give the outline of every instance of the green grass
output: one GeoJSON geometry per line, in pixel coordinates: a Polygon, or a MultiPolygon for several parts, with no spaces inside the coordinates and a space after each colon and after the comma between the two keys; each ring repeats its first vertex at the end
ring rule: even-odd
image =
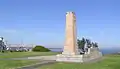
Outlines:
{"type": "Polygon", "coordinates": [[[33,64],[41,61],[35,60],[0,60],[0,69],[10,69],[23,66],[33,64]]]}
{"type": "Polygon", "coordinates": [[[39,69],[119,69],[120,67],[120,55],[107,55],[102,58],[105,58],[101,61],[93,63],[81,63],[83,64],[77,63],[62,63],[62,62],[50,65],[40,67],[39,69]]]}
{"type": "MultiPolygon", "coordinates": [[[[0,60],[0,69],[10,69],[23,66],[33,64],[41,61],[37,60],[0,60]]],[[[50,52],[13,52],[11,53],[0,53],[0,58],[6,58],[4,59],[11,58],[17,58],[24,57],[35,56],[39,56],[50,55],[54,55],[58,53],[50,52]]]]}
{"type": "Polygon", "coordinates": [[[50,55],[54,55],[58,53],[54,52],[11,52],[13,53],[9,52],[7,53],[0,53],[0,58],[15,58],[19,57],[17,58],[24,57],[37,56],[41,56],[50,55]]]}

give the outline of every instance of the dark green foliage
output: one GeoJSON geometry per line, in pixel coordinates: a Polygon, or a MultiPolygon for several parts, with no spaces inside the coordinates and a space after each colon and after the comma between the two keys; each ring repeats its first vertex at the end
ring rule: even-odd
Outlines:
{"type": "Polygon", "coordinates": [[[87,46],[89,49],[92,45],[91,41],[88,39],[86,39],[87,46]]]}
{"type": "Polygon", "coordinates": [[[84,49],[85,44],[86,42],[84,38],[81,39],[83,40],[79,40],[79,38],[77,41],[79,49],[84,49]]]}
{"type": "Polygon", "coordinates": [[[49,52],[50,50],[49,49],[42,46],[37,46],[33,48],[32,51],[39,52],[49,52]]]}
{"type": "Polygon", "coordinates": [[[94,47],[98,47],[98,43],[95,42],[94,47]]]}
{"type": "Polygon", "coordinates": [[[78,48],[80,49],[81,47],[81,40],[77,39],[78,48]]]}
{"type": "Polygon", "coordinates": [[[7,49],[5,43],[3,42],[3,38],[1,37],[2,40],[0,40],[0,52],[4,53],[6,50],[7,49]]]}
{"type": "Polygon", "coordinates": [[[82,40],[77,39],[79,40],[77,40],[78,48],[83,50],[84,51],[85,44],[87,44],[87,48],[89,48],[93,46],[94,47],[98,47],[98,44],[95,42],[91,42],[91,40],[89,39],[82,38],[82,40]]]}

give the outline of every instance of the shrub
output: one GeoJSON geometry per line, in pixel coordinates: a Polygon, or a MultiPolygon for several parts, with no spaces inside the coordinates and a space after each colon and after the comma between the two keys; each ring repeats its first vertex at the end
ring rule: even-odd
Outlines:
{"type": "Polygon", "coordinates": [[[50,50],[49,49],[42,46],[35,46],[32,50],[32,51],[37,52],[49,52],[50,50]]]}

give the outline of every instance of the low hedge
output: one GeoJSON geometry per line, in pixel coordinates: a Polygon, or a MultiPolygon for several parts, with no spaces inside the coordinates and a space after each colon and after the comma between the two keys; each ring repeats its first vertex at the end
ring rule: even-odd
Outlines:
{"type": "Polygon", "coordinates": [[[50,49],[43,47],[45,46],[35,46],[32,50],[32,51],[37,52],[48,52],[52,50],[48,50],[50,49]]]}

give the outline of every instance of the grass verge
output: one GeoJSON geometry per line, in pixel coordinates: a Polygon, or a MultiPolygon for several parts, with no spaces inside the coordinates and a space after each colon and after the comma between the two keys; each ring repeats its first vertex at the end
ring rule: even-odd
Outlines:
{"type": "Polygon", "coordinates": [[[4,60],[0,60],[0,69],[12,69],[18,67],[29,65],[40,62],[40,60],[6,60],[9,58],[19,58],[23,57],[36,56],[40,56],[51,55],[55,55],[59,53],[51,52],[13,52],[11,53],[0,53],[0,59],[4,58],[4,60]]]}
{"type": "Polygon", "coordinates": [[[55,55],[59,53],[55,52],[11,52],[13,53],[9,52],[7,53],[0,53],[0,58],[16,58],[25,57],[36,56],[40,56],[51,55],[55,55]]]}
{"type": "Polygon", "coordinates": [[[61,63],[63,62],[57,63],[52,65],[42,66],[39,68],[37,69],[119,69],[120,67],[120,55],[106,55],[102,58],[105,58],[103,60],[95,63],[80,63],[82,64],[78,63],[61,63]]]}

